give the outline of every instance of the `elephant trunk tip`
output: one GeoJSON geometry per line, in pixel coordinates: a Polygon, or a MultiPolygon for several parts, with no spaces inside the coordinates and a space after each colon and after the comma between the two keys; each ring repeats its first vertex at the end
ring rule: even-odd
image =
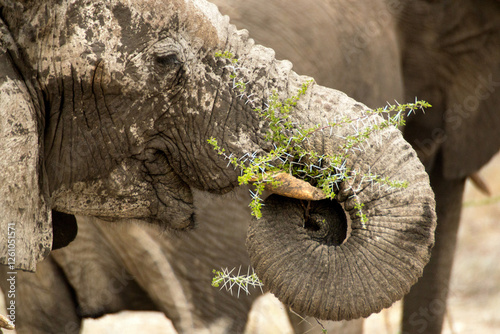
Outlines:
{"type": "Polygon", "coordinates": [[[308,201],[305,205],[303,200],[301,204],[304,210],[304,223],[303,227],[311,239],[327,246],[339,246],[346,240],[348,227],[347,218],[342,206],[335,200],[325,199],[327,200],[315,201],[308,201]]]}

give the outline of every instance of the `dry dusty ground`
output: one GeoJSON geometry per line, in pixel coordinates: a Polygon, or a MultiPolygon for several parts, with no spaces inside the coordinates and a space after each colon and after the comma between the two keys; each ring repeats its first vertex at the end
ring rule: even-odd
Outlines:
{"type": "MultiPolygon", "coordinates": [[[[492,193],[490,198],[478,192],[471,184],[467,184],[465,196],[465,206],[462,212],[462,221],[459,233],[458,247],[454,266],[448,313],[443,334],[473,333],[492,334],[500,333],[500,173],[500,153],[481,171],[481,175],[487,182],[492,193]]],[[[96,321],[85,320],[84,333],[159,333],[158,328],[163,328],[162,334],[170,325],[163,315],[156,312],[127,312],[119,316],[105,317],[96,321]]],[[[391,308],[368,318],[365,322],[364,333],[394,334],[399,333],[399,322],[402,304],[398,302],[391,308]]],[[[0,298],[0,312],[5,313],[3,306],[3,298],[0,298]]],[[[14,333],[14,331],[5,331],[5,333],[14,333]]]]}

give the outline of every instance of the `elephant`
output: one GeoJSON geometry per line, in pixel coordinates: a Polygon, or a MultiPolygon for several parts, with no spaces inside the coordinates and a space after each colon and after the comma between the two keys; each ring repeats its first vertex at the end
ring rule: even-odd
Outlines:
{"type": "Polygon", "coordinates": [[[442,328],[462,205],[462,200],[466,178],[476,172],[500,150],[500,113],[498,109],[500,98],[500,1],[485,1],[481,2],[465,1],[455,4],[443,2],[434,3],[409,3],[406,7],[400,24],[405,32],[403,43],[403,67],[406,95],[412,94],[433,102],[433,107],[427,114],[408,119],[405,137],[414,147],[430,176],[431,185],[436,195],[438,222],[436,233],[436,243],[430,262],[424,270],[424,275],[405,298],[403,317],[403,332],[414,333],[425,331],[429,333],[440,333],[442,328]],[[421,50],[418,55],[410,52],[410,45],[421,50]],[[417,35],[414,30],[414,24],[421,26],[417,35]],[[437,75],[429,75],[429,69],[437,75]],[[445,15],[447,23],[442,20],[445,15]]]}
{"type": "MultiPolygon", "coordinates": [[[[353,136],[379,128],[340,161],[349,173],[331,185],[333,199],[325,199],[324,193],[303,180],[296,180],[300,194],[313,187],[312,196],[287,198],[282,184],[268,180],[272,194],[263,202],[262,218],[254,217],[250,223],[246,243],[251,263],[266,288],[298,314],[334,321],[356,319],[378,312],[404,296],[421,275],[433,247],[436,222],[434,194],[423,165],[397,128],[384,126],[382,117],[340,91],[328,88],[295,73],[290,62],[275,60],[274,51],[254,43],[246,31],[237,30],[212,4],[202,0],[77,1],[0,1],[2,48],[0,55],[1,141],[0,207],[4,213],[0,222],[2,233],[0,260],[11,269],[31,270],[55,248],[64,246],[75,236],[76,220],[55,214],[59,212],[80,217],[94,217],[118,226],[132,220],[156,226],[168,233],[191,233],[197,226],[195,190],[221,195],[235,189],[242,169],[230,167],[222,155],[260,158],[276,149],[268,134],[276,129],[255,109],[268,110],[273,99],[293,101],[287,111],[287,136],[298,135],[302,129],[315,129],[300,142],[305,152],[317,152],[322,160],[311,161],[322,166],[344,151],[353,136]],[[348,125],[334,126],[330,119],[349,119],[348,125]],[[218,139],[219,152],[209,142],[210,137],[218,139]],[[405,186],[389,186],[404,181],[405,186]],[[235,67],[240,81],[235,82],[235,67]]],[[[291,155],[295,165],[302,160],[291,155]]]]}
{"type": "Polygon", "coordinates": [[[424,275],[405,298],[402,325],[402,333],[440,333],[442,329],[461,209],[465,179],[475,174],[500,148],[500,114],[497,109],[500,101],[500,2],[494,0],[478,2],[470,1],[376,1],[359,8],[358,1],[318,1],[313,5],[306,1],[296,1],[292,4],[277,0],[252,0],[237,2],[225,0],[213,0],[222,12],[229,15],[236,26],[249,30],[258,43],[272,47],[280,58],[292,60],[297,71],[313,76],[319,84],[342,90],[354,98],[370,106],[377,106],[391,100],[391,89],[405,101],[418,97],[430,102],[434,106],[425,113],[409,116],[404,131],[404,137],[413,146],[430,176],[431,184],[436,196],[438,221],[435,244],[430,262],[424,271],[424,275]],[[375,62],[379,53],[387,55],[384,66],[375,62]],[[366,78],[366,86],[349,75],[366,78]],[[387,83],[387,78],[398,87],[392,89],[387,83]],[[381,79],[380,85],[376,80],[368,81],[373,77],[381,79]],[[373,96],[380,91],[378,100],[373,96]],[[393,80],[400,75],[401,81],[393,80]],[[344,70],[339,70],[339,63],[344,70]]]}

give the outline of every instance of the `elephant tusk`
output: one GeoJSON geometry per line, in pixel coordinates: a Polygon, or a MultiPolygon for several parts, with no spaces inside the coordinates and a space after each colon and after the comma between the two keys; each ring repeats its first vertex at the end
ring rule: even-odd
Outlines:
{"type": "Polygon", "coordinates": [[[484,194],[488,196],[491,196],[491,192],[486,183],[478,172],[469,175],[469,177],[474,186],[484,194]]]}
{"type": "MultiPolygon", "coordinates": [[[[322,190],[313,186],[307,182],[294,177],[287,173],[278,173],[271,176],[272,180],[278,182],[278,185],[274,185],[270,182],[265,183],[265,190],[275,194],[287,197],[303,200],[311,200],[316,201],[321,200],[326,198],[326,197],[322,190]]],[[[250,181],[255,182],[256,178],[250,181]]]]}
{"type": "Polygon", "coordinates": [[[1,314],[0,315],[0,331],[1,333],[1,328],[8,329],[6,330],[11,330],[15,329],[15,327],[11,321],[5,316],[1,314]]]}

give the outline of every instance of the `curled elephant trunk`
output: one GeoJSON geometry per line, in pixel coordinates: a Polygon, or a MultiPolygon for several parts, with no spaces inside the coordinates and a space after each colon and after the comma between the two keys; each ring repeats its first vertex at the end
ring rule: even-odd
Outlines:
{"type": "MultiPolygon", "coordinates": [[[[247,238],[247,249],[256,272],[268,290],[277,296],[282,302],[301,314],[329,320],[353,319],[368,316],[387,307],[403,297],[422,274],[424,266],[428,262],[434,241],[434,232],[436,221],[434,196],[429,184],[428,177],[410,145],[403,140],[400,133],[394,129],[387,129],[371,137],[359,152],[349,157],[346,163],[351,171],[356,171],[355,177],[345,179],[339,183],[335,198],[313,201],[288,198],[273,194],[263,202],[261,219],[253,219],[249,228],[247,238]],[[409,185],[405,188],[396,188],[374,181],[368,176],[375,174],[391,180],[406,180],[409,185]],[[346,239],[347,226],[346,213],[350,218],[352,231],[346,239]]],[[[336,142],[344,136],[339,132],[320,137],[312,146],[326,148],[325,152],[336,153],[336,142]]]]}

